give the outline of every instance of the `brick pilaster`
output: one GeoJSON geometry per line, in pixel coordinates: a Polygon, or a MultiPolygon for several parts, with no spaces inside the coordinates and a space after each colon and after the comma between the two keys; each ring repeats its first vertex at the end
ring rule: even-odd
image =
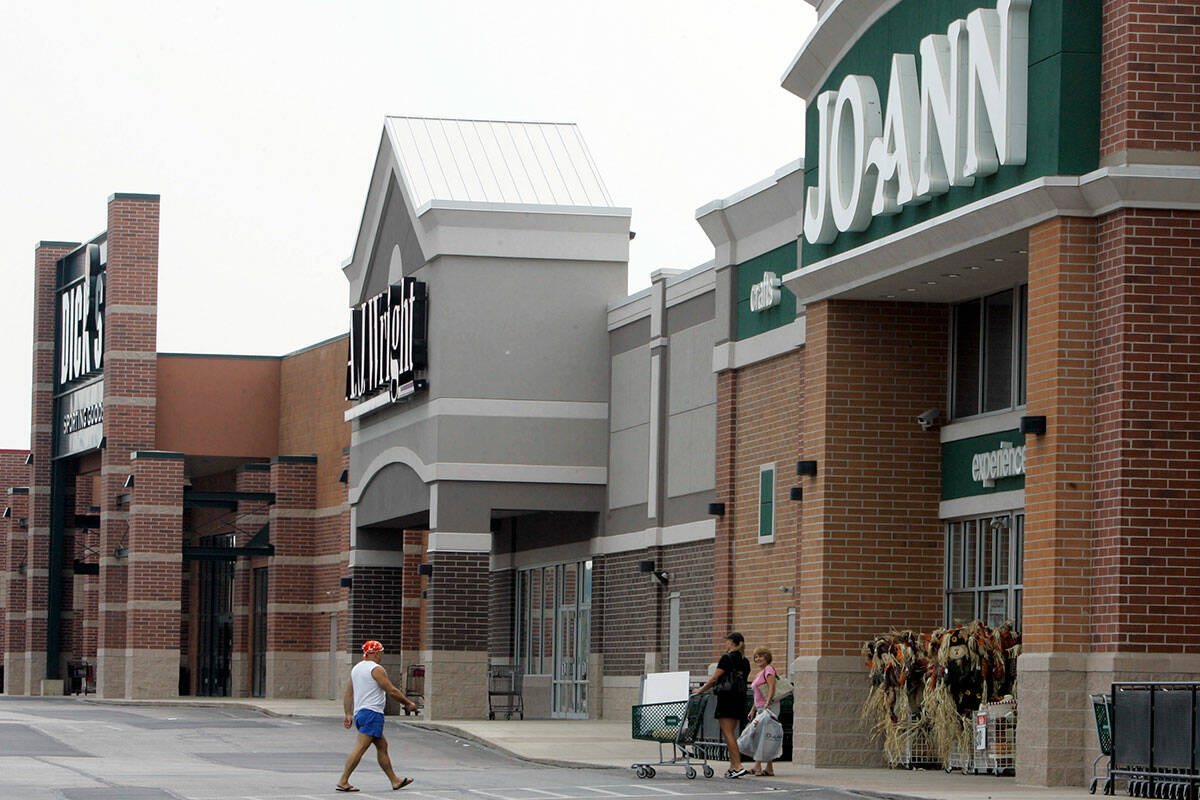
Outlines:
{"type": "MultiPolygon", "coordinates": [[[[250,559],[240,558],[234,564],[233,608],[230,691],[232,697],[247,697],[252,694],[254,665],[253,594],[254,566],[250,559]]],[[[237,546],[245,546],[263,525],[269,525],[269,506],[263,501],[242,500],[238,505],[238,526],[237,546]]],[[[240,466],[236,473],[236,491],[248,493],[264,493],[270,491],[270,465],[263,463],[251,463],[240,466]]]]}
{"type": "Polygon", "coordinates": [[[56,303],[57,261],[76,247],[75,243],[57,242],[41,242],[35,252],[33,354],[30,449],[32,460],[28,478],[29,496],[25,588],[27,594],[25,604],[24,679],[23,694],[38,694],[41,690],[41,681],[47,677],[47,623],[49,610],[51,482],[54,413],[56,303]]]}
{"type": "Polygon", "coordinates": [[[432,565],[433,573],[428,579],[424,629],[426,673],[426,714],[431,719],[464,718],[484,718],[487,708],[486,681],[489,619],[488,598],[489,553],[436,550],[426,553],[426,562],[432,565]]]}
{"type": "Polygon", "coordinates": [[[315,546],[316,457],[280,455],[271,460],[270,487],[275,496],[275,503],[270,510],[271,540],[275,547],[275,556],[269,561],[268,588],[266,677],[268,697],[309,697],[313,690],[313,666],[314,652],[325,652],[324,637],[317,643],[316,628],[320,615],[313,607],[313,558],[315,546]]]}
{"type": "Polygon", "coordinates": [[[130,506],[127,566],[125,696],[156,698],[177,696],[179,683],[182,573],[182,495],[184,479],[183,454],[152,451],[137,451],[132,455],[131,468],[134,479],[130,506]]]}
{"type": "Polygon", "coordinates": [[[97,648],[97,693],[103,697],[122,697],[126,690],[127,621],[126,614],[127,559],[114,557],[116,551],[129,546],[129,508],[116,500],[130,491],[124,485],[130,472],[132,452],[155,448],[157,381],[156,346],[159,199],[157,195],[114,194],[108,204],[104,382],[104,433],[107,447],[102,451],[100,559],[97,648]]]}
{"type": "Polygon", "coordinates": [[[9,567],[6,575],[5,598],[5,610],[6,623],[3,643],[5,672],[4,693],[10,695],[29,694],[27,662],[25,654],[27,617],[26,610],[27,537],[28,487],[14,487],[9,489],[4,498],[5,505],[10,509],[10,517],[4,520],[3,530],[7,533],[4,541],[5,559],[9,567]]]}
{"type": "Polygon", "coordinates": [[[795,759],[807,766],[845,766],[878,762],[878,749],[869,745],[858,715],[864,688],[859,646],[873,633],[894,628],[930,629],[940,623],[942,606],[943,532],[937,516],[941,490],[941,449],[937,432],[921,430],[914,417],[932,406],[946,410],[948,308],[923,304],[824,301],[807,307],[804,457],[818,461],[818,475],[805,484],[798,596],[798,657],[793,675],[796,685],[795,759]],[[880,597],[883,576],[905,575],[904,589],[880,597]]]}
{"type": "Polygon", "coordinates": [[[712,647],[714,654],[721,652],[720,639],[733,629],[734,621],[733,597],[734,593],[733,531],[734,513],[738,506],[736,499],[736,444],[738,433],[738,372],[728,369],[717,376],[717,419],[715,485],[714,496],[717,502],[724,504],[724,514],[715,518],[715,537],[713,549],[713,569],[714,589],[712,607],[714,629],[712,647]]]}

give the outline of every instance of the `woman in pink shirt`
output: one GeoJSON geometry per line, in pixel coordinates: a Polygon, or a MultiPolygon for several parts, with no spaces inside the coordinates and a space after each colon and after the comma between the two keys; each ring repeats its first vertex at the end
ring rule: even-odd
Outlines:
{"type": "MultiPolygon", "coordinates": [[[[765,709],[778,719],[781,704],[774,700],[777,672],[771,664],[773,657],[770,649],[764,646],[759,646],[752,651],[752,663],[760,670],[751,683],[756,716],[765,709]]],[[[765,768],[756,760],[751,774],[758,776],[773,776],[773,762],[768,761],[765,768]]]]}

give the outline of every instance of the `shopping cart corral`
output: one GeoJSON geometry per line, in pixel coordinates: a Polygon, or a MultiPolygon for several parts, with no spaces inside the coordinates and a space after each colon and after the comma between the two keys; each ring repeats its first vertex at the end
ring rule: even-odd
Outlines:
{"type": "Polygon", "coordinates": [[[655,762],[640,762],[630,765],[639,778],[654,778],[658,767],[681,767],[688,779],[695,779],[698,765],[705,778],[712,778],[714,769],[707,763],[708,759],[723,757],[726,751],[723,742],[705,740],[705,720],[715,716],[715,696],[710,693],[691,696],[689,700],[635,705],[632,710],[632,739],[654,741],[659,745],[659,760],[655,762]],[[670,745],[670,759],[667,758],[666,745],[670,745]]]}
{"type": "Polygon", "coordinates": [[[404,712],[406,716],[413,714],[417,714],[424,705],[425,666],[421,664],[414,664],[407,667],[404,685],[404,693],[418,708],[414,711],[405,707],[404,712]]]}

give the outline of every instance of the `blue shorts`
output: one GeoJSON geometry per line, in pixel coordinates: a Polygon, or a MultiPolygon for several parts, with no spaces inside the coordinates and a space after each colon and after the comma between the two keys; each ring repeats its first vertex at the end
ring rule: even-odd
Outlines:
{"type": "Polygon", "coordinates": [[[369,709],[359,709],[354,716],[354,720],[358,731],[369,736],[379,738],[383,736],[384,716],[382,713],[369,709]]]}

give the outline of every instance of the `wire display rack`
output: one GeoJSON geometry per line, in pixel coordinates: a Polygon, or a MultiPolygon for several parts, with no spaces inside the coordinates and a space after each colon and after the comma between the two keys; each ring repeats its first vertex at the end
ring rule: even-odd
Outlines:
{"type": "Polygon", "coordinates": [[[1015,700],[984,704],[974,715],[973,737],[969,747],[964,745],[953,750],[945,766],[947,773],[957,768],[968,774],[1011,775],[1015,773],[1016,710],[1015,700]]]}
{"type": "Polygon", "coordinates": [[[929,730],[924,725],[913,725],[901,733],[902,744],[897,762],[891,766],[909,769],[936,769],[942,767],[942,759],[934,751],[929,730]]]}

